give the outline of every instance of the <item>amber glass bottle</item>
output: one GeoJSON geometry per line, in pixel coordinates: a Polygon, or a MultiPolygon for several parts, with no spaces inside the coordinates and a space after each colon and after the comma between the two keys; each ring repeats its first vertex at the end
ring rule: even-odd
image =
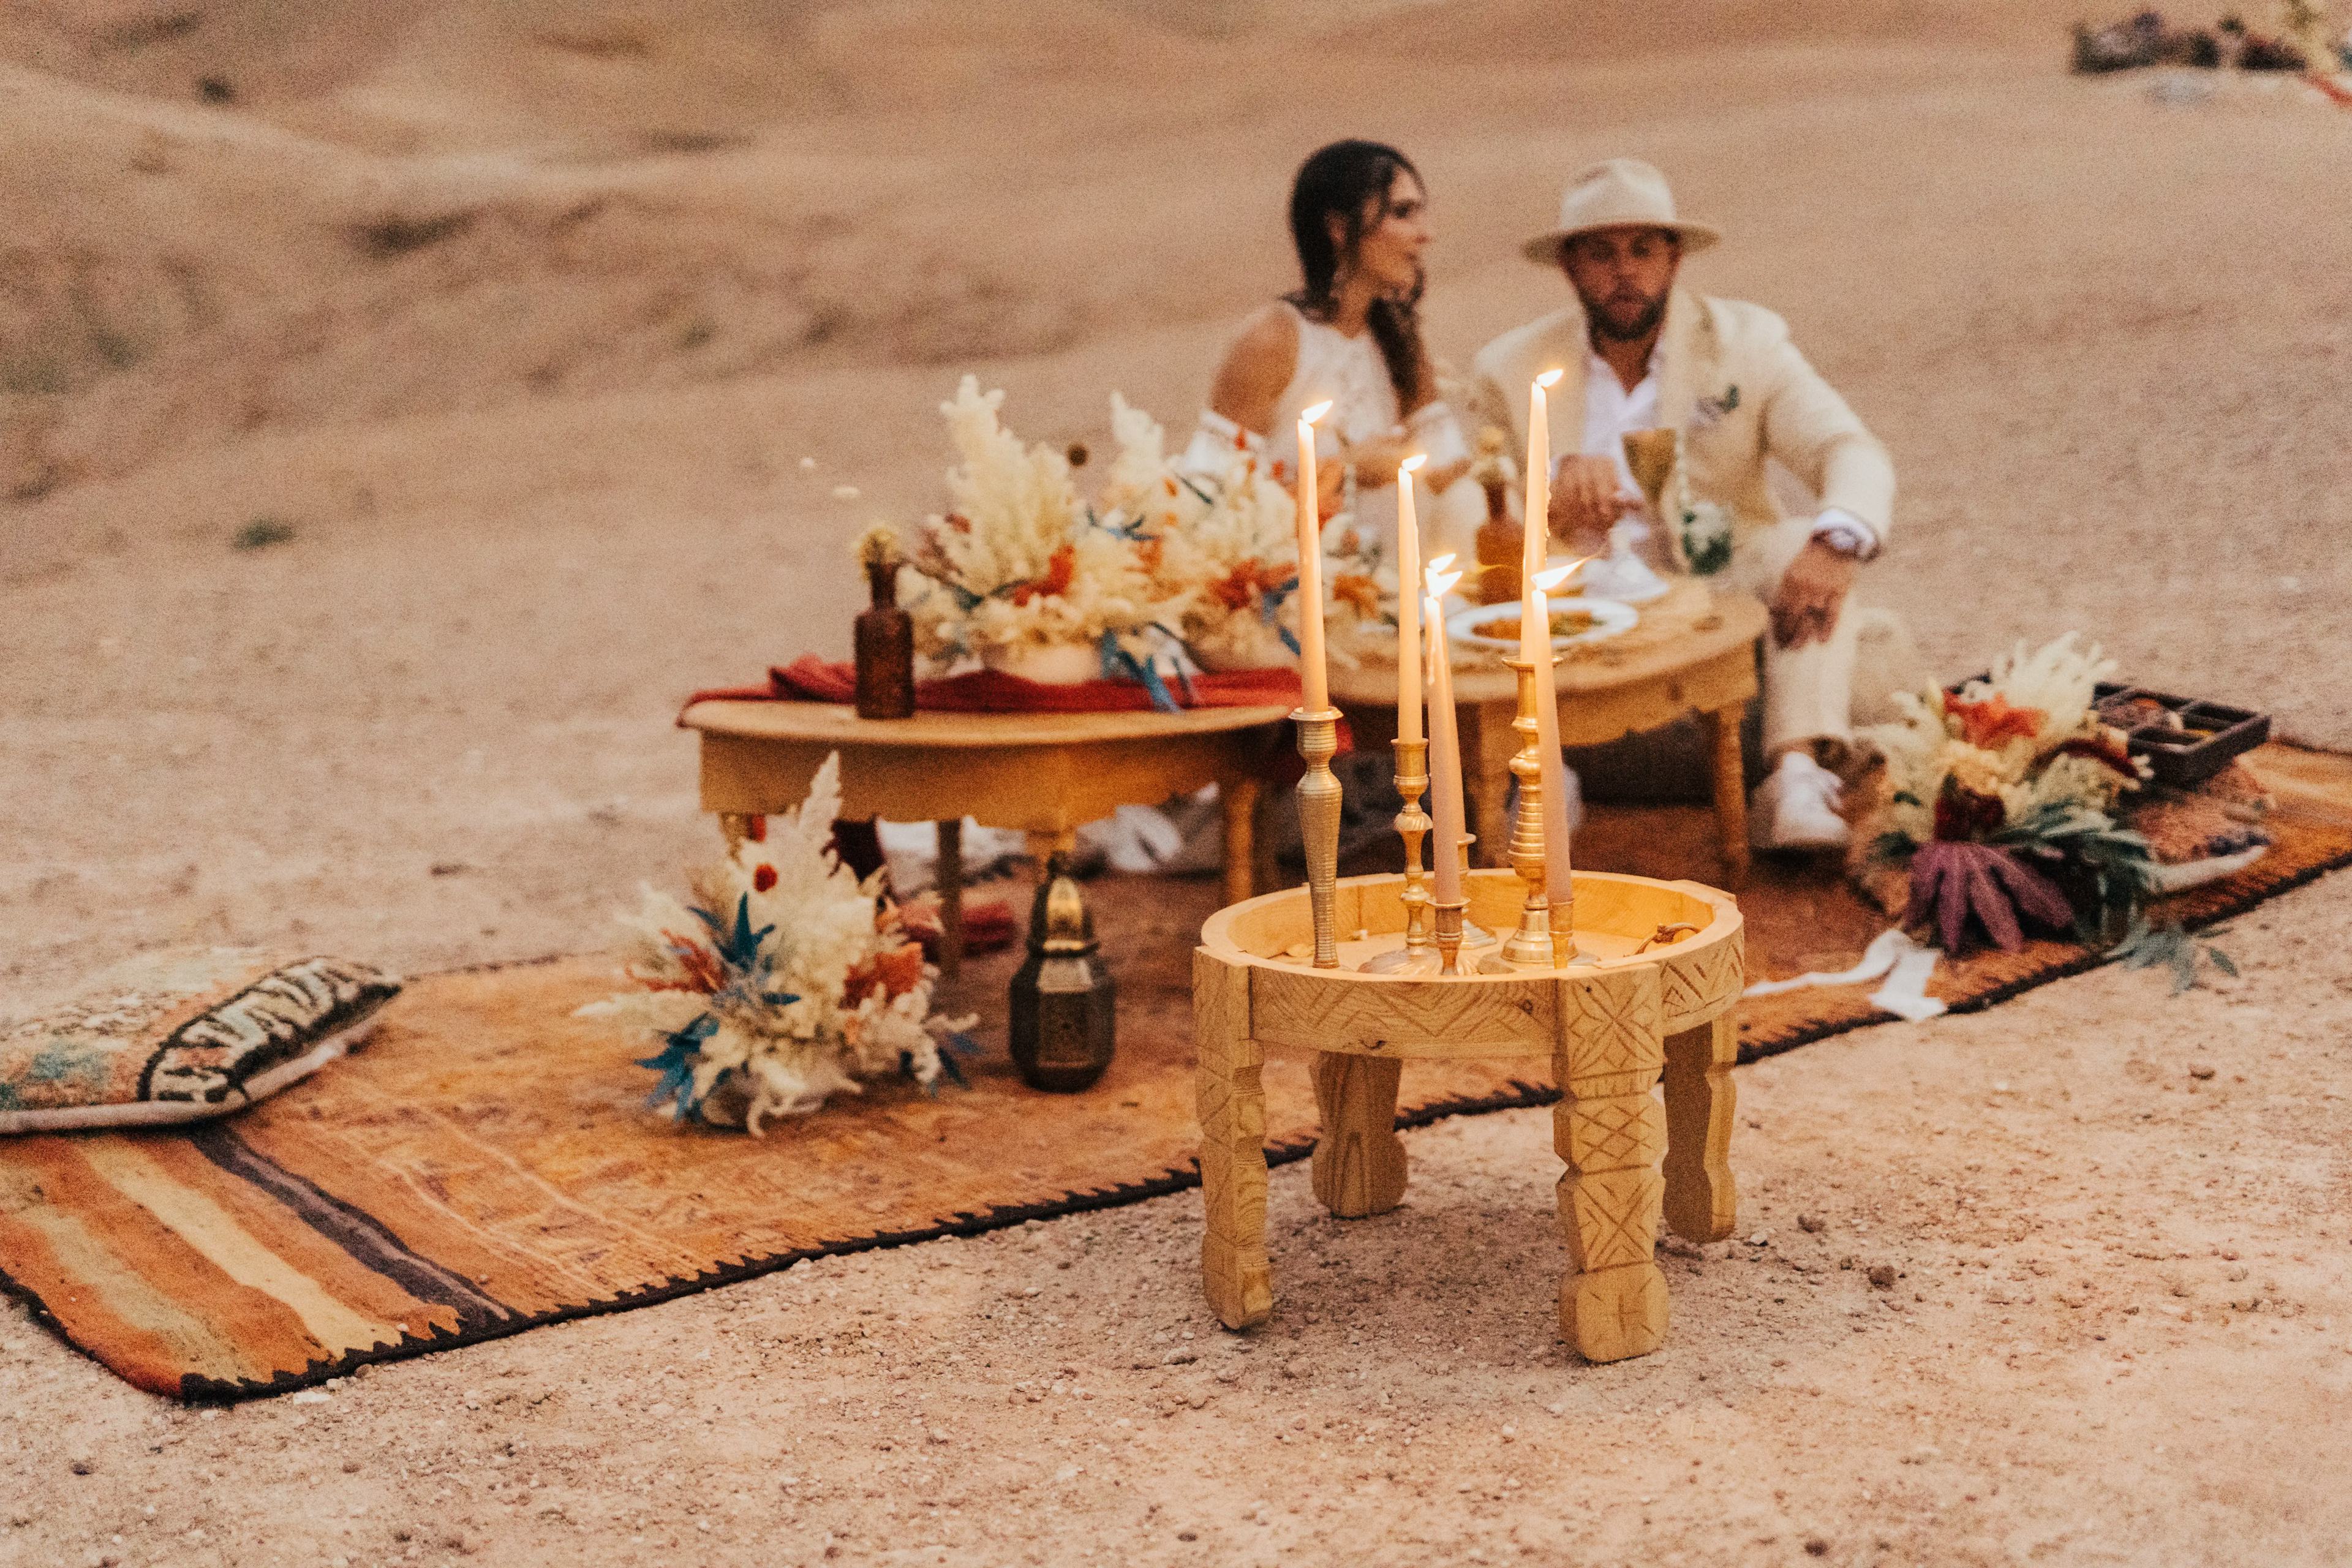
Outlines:
{"type": "Polygon", "coordinates": [[[866,719],[898,719],[911,716],[915,708],[912,624],[910,615],[897,604],[898,561],[866,563],[872,605],[855,618],[854,637],[856,714],[866,719]]]}

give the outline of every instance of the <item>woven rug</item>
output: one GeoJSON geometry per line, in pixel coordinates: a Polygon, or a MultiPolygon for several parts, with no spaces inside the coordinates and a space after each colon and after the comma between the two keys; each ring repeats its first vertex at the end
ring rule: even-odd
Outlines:
{"type": "MultiPolygon", "coordinates": [[[[611,986],[610,959],[570,959],[423,977],[387,1009],[374,1042],[340,1066],[229,1121],[176,1132],[23,1137],[0,1142],[0,1279],[72,1342],[143,1389],[190,1398],[232,1398],[292,1389],[354,1368],[593,1312],[623,1310],[786,1266],[797,1259],[989,1228],[1173,1192],[1196,1184],[1190,1059],[1189,952],[1217,891],[1207,879],[1155,881],[1145,898],[1097,882],[1091,896],[1121,988],[1118,1058],[1102,1084],[1081,1096],[1042,1096],[1023,1089],[1003,1056],[1003,1001],[1014,954],[973,963],[944,1001],[982,1010],[984,1045],[970,1091],[887,1088],[755,1139],[663,1122],[642,1108],[651,1076],[629,1062],[647,1047],[570,1014],[611,986]]],[[[2177,902],[2189,924],[2209,924],[2352,860],[2352,760],[2272,746],[2258,763],[2282,796],[2277,847],[2253,869],[2177,902]]],[[[1844,968],[1885,923],[1825,869],[1763,865],[1742,900],[1753,976],[1844,968]]],[[[1654,875],[1713,877],[1712,820],[1695,808],[1597,811],[1578,842],[1582,864],[1654,875]]],[[[1530,1064],[1415,1064],[1404,1077],[1403,1122],[1546,1102],[1552,1089],[1511,1076],[1530,1064]]],[[[1746,1005],[1740,1029],[1746,1059],[1883,1020],[1856,988],[1789,993],[1746,1005]]],[[[2070,943],[1945,963],[1932,990],[1959,1010],[1983,1007],[2098,962],[2070,943]]],[[[1310,1152],[1317,1122],[1304,1064],[1277,1062],[1268,1068],[1270,1158],[1293,1161],[1310,1152]]]]}

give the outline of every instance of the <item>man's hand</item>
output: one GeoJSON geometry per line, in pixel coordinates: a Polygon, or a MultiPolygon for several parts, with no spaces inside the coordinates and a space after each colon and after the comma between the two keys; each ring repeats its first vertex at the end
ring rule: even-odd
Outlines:
{"type": "Polygon", "coordinates": [[[1622,494],[1616,464],[1605,457],[1572,455],[1559,460],[1549,492],[1549,522],[1552,533],[1566,540],[1591,542],[1603,535],[1622,514],[1639,508],[1622,494]]]}
{"type": "Polygon", "coordinates": [[[1784,647],[1799,647],[1815,640],[1827,641],[1836,627],[1838,618],[1855,575],[1855,561],[1818,538],[1809,542],[1782,574],[1769,611],[1775,642],[1784,647]]]}

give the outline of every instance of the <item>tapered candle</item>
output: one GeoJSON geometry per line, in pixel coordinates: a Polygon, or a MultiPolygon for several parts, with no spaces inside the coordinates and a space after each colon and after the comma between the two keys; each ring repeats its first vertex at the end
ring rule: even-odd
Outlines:
{"type": "Polygon", "coordinates": [[[1423,740],[1422,715],[1423,696],[1420,598],[1422,574],[1413,487],[1415,472],[1426,462],[1425,455],[1417,454],[1400,462],[1396,487],[1398,511],[1399,653],[1398,732],[1401,740],[1410,743],[1423,740]]]}
{"type": "MultiPolygon", "coordinates": [[[[1565,771],[1559,741],[1558,700],[1551,650],[1548,637],[1535,660],[1536,710],[1541,771],[1539,777],[1545,840],[1547,902],[1558,907],[1572,900],[1570,842],[1565,771]]],[[[1549,629],[1549,593],[1585,563],[1580,561],[1529,578],[1529,608],[1535,624],[1549,629]]]]}
{"type": "Polygon", "coordinates": [[[1449,554],[1432,563],[1426,574],[1428,592],[1423,606],[1429,641],[1430,689],[1430,798],[1435,841],[1433,851],[1433,897],[1438,902],[1454,902],[1463,899],[1463,843],[1465,828],[1459,742],[1442,603],[1461,574],[1442,570],[1454,559],[1449,554]]]}
{"type": "Polygon", "coordinates": [[[1536,377],[1531,384],[1528,431],[1528,454],[1526,479],[1523,558],[1520,576],[1523,598],[1528,579],[1542,569],[1549,552],[1549,483],[1550,472],[1548,389],[1561,379],[1563,372],[1555,368],[1536,377]]]}
{"type": "Polygon", "coordinates": [[[1314,423],[1330,409],[1328,400],[1303,410],[1297,420],[1299,459],[1297,502],[1298,521],[1300,649],[1304,710],[1318,712],[1328,708],[1320,570],[1320,523],[1314,423]]]}

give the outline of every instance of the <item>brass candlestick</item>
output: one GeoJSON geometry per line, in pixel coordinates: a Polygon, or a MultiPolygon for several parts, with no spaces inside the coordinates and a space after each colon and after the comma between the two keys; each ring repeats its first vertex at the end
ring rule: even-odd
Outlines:
{"type": "Polygon", "coordinates": [[[1442,975],[1460,975],[1463,972],[1458,965],[1458,954],[1463,944],[1465,916],[1468,901],[1465,899],[1446,901],[1433,900],[1431,907],[1433,918],[1434,943],[1438,958],[1438,973],[1442,975]]]}
{"type": "Polygon", "coordinates": [[[1338,969],[1335,913],[1338,850],[1342,803],[1341,788],[1328,763],[1336,753],[1339,710],[1331,708],[1311,710],[1301,708],[1288,715],[1298,726],[1297,745],[1307,766],[1296,789],[1313,922],[1314,966],[1322,969],[1338,969]]]}
{"type": "Polygon", "coordinates": [[[1503,943],[1498,963],[1504,968],[1549,970],[1556,966],[1546,887],[1546,857],[1542,802],[1542,765],[1536,706],[1536,665],[1525,659],[1503,660],[1518,677],[1518,711],[1511,725],[1523,737],[1520,750],[1508,764],[1519,785],[1518,802],[1507,851],[1510,866],[1528,889],[1517,928],[1503,943]]]}
{"type": "Polygon", "coordinates": [[[1427,770],[1428,741],[1398,739],[1392,742],[1396,756],[1395,784],[1403,805],[1393,820],[1405,847],[1404,886],[1400,897],[1405,913],[1404,947],[1377,955],[1361,966],[1367,973],[1438,973],[1440,961],[1431,939],[1429,874],[1423,867],[1423,842],[1434,823],[1420,805],[1430,781],[1427,770]]]}

